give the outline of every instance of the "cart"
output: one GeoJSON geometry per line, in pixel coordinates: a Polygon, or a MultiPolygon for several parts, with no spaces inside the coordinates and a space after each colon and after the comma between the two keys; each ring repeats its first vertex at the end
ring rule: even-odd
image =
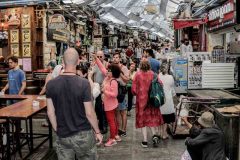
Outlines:
{"type": "Polygon", "coordinates": [[[188,113],[184,113],[184,116],[187,116],[190,122],[193,124],[197,121],[198,117],[200,117],[203,112],[208,111],[214,111],[213,106],[217,104],[220,104],[220,100],[215,98],[206,98],[188,97],[181,97],[178,105],[176,108],[176,119],[174,124],[169,125],[169,128],[171,135],[174,137],[172,138],[185,137],[189,135],[189,129],[185,124],[181,122],[181,114],[184,109],[188,111],[188,113]]]}

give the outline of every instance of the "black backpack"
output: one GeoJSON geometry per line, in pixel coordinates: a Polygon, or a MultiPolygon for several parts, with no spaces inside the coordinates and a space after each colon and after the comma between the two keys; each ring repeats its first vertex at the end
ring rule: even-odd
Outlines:
{"type": "MultiPolygon", "coordinates": [[[[113,79],[110,81],[114,80],[117,81],[118,85],[118,93],[117,98],[119,103],[122,103],[124,101],[125,97],[125,96],[127,92],[126,86],[122,86],[119,81],[116,80],[118,79],[113,79]]],[[[111,86],[111,81],[110,84],[111,86]]]]}

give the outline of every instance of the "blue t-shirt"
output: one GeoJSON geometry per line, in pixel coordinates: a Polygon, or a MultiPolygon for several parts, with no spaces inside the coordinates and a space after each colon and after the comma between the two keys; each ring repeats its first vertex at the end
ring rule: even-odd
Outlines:
{"type": "Polygon", "coordinates": [[[153,58],[149,58],[149,62],[151,67],[151,70],[155,73],[159,73],[160,67],[160,62],[157,60],[153,58]]]}
{"type": "Polygon", "coordinates": [[[9,90],[9,94],[18,94],[22,86],[22,82],[25,81],[26,81],[26,77],[24,71],[20,69],[18,69],[16,70],[12,69],[8,71],[8,78],[9,90]]]}

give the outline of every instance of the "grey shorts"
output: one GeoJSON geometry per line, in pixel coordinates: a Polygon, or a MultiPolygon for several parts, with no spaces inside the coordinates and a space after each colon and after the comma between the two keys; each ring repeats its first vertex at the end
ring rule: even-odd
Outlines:
{"type": "Polygon", "coordinates": [[[125,98],[123,102],[118,104],[118,110],[122,111],[123,110],[127,110],[127,95],[126,93],[125,98]]]}
{"type": "Polygon", "coordinates": [[[82,131],[77,134],[73,136],[65,138],[63,138],[57,137],[56,142],[56,150],[58,158],[58,160],[75,160],[75,154],[78,160],[95,160],[97,159],[96,148],[96,143],[94,135],[92,131],[82,131]]]}

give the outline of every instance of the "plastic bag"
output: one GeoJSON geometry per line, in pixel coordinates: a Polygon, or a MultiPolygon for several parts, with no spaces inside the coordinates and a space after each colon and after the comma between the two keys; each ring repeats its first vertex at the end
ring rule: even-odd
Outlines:
{"type": "Polygon", "coordinates": [[[182,160],[192,160],[192,159],[188,151],[186,149],[185,152],[182,154],[181,159],[182,160]]]}

